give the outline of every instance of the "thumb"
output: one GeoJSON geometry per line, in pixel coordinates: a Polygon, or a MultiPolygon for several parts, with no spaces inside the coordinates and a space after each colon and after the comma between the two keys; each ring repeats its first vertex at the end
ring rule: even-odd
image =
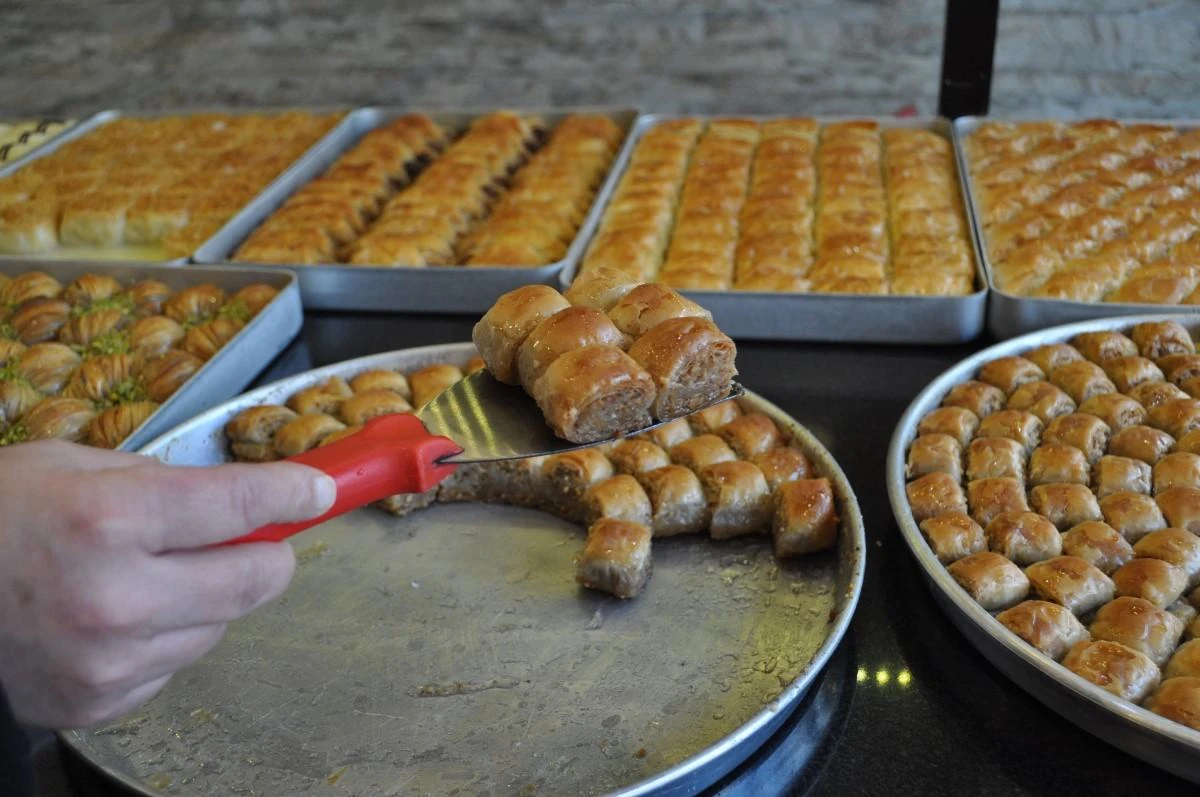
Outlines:
{"type": "MultiPolygon", "coordinates": [[[[126,473],[140,471],[129,481],[127,516],[143,528],[143,546],[152,552],[205,547],[240,536],[265,524],[306,520],[324,514],[335,502],[337,489],[334,480],[322,472],[304,465],[286,463],[238,464],[210,467],[175,467],[159,465],[126,469],[126,473]]],[[[112,479],[120,479],[120,470],[106,475],[112,479]]]]}

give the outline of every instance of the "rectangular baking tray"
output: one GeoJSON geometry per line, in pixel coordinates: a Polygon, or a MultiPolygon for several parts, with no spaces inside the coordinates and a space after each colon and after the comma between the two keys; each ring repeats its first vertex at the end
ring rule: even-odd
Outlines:
{"type": "Polygon", "coordinates": [[[205,410],[241,392],[288,344],[300,331],[303,319],[299,288],[294,274],[279,270],[230,269],[205,267],[183,269],[162,265],[4,259],[0,264],[0,273],[12,276],[29,271],[39,271],[52,275],[65,285],[83,275],[93,273],[112,276],[123,284],[146,279],[159,280],[176,291],[203,283],[212,283],[231,293],[253,283],[266,283],[280,290],[278,295],[210,359],[119,446],[119,450],[136,451],[161,434],[205,410]]]}
{"type": "MultiPolygon", "coordinates": [[[[709,309],[720,327],[733,338],[750,339],[870,343],[956,343],[975,339],[984,329],[986,301],[986,279],[981,271],[977,237],[972,235],[976,264],[977,291],[965,297],[886,296],[738,291],[683,291],[685,295],[709,309]]],[[[668,119],[693,118],[709,121],[719,116],[649,114],[639,118],[620,155],[604,197],[604,205],[589,228],[589,241],[598,227],[613,191],[628,165],[637,141],[653,126],[668,119]]],[[[950,138],[949,121],[939,118],[844,117],[813,117],[821,124],[868,119],[878,122],[882,129],[896,128],[927,129],[950,138]]],[[[563,273],[562,287],[569,285],[582,261],[586,246],[563,273]]],[[[736,115],[741,118],[763,121],[790,116],[736,115]]]]}
{"type": "MultiPolygon", "coordinates": [[[[304,304],[308,309],[464,313],[486,312],[501,294],[526,284],[556,284],[564,268],[581,258],[586,244],[599,220],[598,212],[612,189],[616,165],[628,144],[637,116],[636,110],[601,107],[570,107],[555,109],[510,109],[518,113],[540,116],[552,128],[568,115],[581,113],[606,114],[626,130],[626,138],[564,258],[547,266],[518,268],[408,267],[383,268],[346,265],[278,265],[295,269],[299,277],[304,304]]],[[[323,173],[367,133],[406,113],[425,113],[445,129],[460,132],[470,120],[498,109],[425,110],[416,108],[370,107],[352,111],[345,123],[310,151],[301,163],[262,193],[195,252],[194,262],[242,267],[229,260],[242,241],[302,186],[323,173]]]]}
{"type": "MultiPolygon", "coordinates": [[[[983,230],[982,206],[976,196],[966,153],[965,140],[983,123],[993,121],[1044,121],[1047,117],[1017,118],[1002,118],[967,116],[953,121],[953,137],[960,175],[966,188],[970,218],[977,241],[977,248],[991,296],[988,314],[988,329],[995,337],[1002,339],[1061,324],[1114,316],[1174,313],[1193,314],[1200,310],[1197,306],[1093,302],[1025,297],[1003,292],[996,287],[983,230]]],[[[1200,120],[1116,119],[1123,124],[1163,124],[1189,130],[1200,125],[1200,120]]],[[[1080,119],[1059,120],[1069,123],[1080,119]]]]}
{"type": "MultiPolygon", "coordinates": [[[[260,196],[285,179],[326,139],[336,136],[338,130],[349,123],[350,112],[344,107],[297,107],[207,108],[157,111],[149,113],[128,113],[112,109],[97,112],[0,169],[0,178],[8,176],[34,161],[52,153],[67,143],[71,142],[116,119],[126,117],[153,119],[172,116],[187,116],[205,113],[251,114],[256,113],[280,113],[290,110],[308,111],[317,114],[345,112],[346,116],[260,192],[260,196]]],[[[53,262],[57,260],[83,261],[145,262],[177,266],[189,263],[190,257],[167,260],[151,260],[141,256],[137,247],[81,248],[62,249],[40,255],[14,255],[0,253],[0,262],[12,260],[24,261],[53,262]]]]}

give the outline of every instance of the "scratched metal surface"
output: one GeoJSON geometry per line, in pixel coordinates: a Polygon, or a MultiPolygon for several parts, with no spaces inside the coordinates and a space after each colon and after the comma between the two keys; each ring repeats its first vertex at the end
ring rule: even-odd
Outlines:
{"type": "MultiPolygon", "coordinates": [[[[295,537],[299,565],[294,583],[279,602],[236,624],[213,654],[180,675],[140,712],[96,732],[63,734],[64,740],[105,773],[140,793],[181,795],[640,794],[655,789],[674,794],[694,794],[751,753],[788,714],[846,629],[861,587],[864,548],[861,515],[841,471],[815,439],[767,402],[752,396],[746,401],[774,414],[837,484],[844,531],[839,551],[786,564],[775,561],[765,536],[719,543],[696,537],[654,541],[654,575],[642,597],[626,602],[582,590],[573,581],[573,558],[582,547],[582,529],[537,511],[469,504],[439,505],[402,519],[365,509],[295,537]]],[[[328,368],[265,387],[197,418],[149,447],[167,460],[201,465],[219,458],[221,424],[238,409],[326,377],[328,368]]],[[[329,368],[348,374],[379,366],[412,367],[429,362],[466,360],[471,347],[459,345],[374,356],[329,368]]]]}

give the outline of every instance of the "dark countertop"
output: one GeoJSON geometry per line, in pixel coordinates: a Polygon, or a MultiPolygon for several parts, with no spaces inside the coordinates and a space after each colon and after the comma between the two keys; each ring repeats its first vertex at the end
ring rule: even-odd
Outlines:
{"type": "MultiPolygon", "coordinates": [[[[809,427],[837,457],[857,492],[866,523],[869,546],[865,588],[853,626],[820,683],[807,696],[800,715],[772,744],[771,760],[751,766],[717,792],[722,795],[765,794],[768,781],[784,793],[814,795],[939,794],[970,795],[1152,794],[1158,797],[1196,793],[1196,788],[1113,748],[1055,714],[1025,694],[971,647],[935,604],[894,523],[886,496],[884,470],[887,446],[897,420],[913,396],[943,370],[986,342],[967,346],[937,347],[844,346],[817,344],[740,343],[739,364],[743,382],[809,427]]],[[[261,376],[264,383],[315,366],[386,350],[469,339],[472,321],[466,317],[310,314],[301,337],[261,376]]],[[[46,783],[39,797],[116,797],[120,794],[77,766],[64,766],[60,752],[45,744],[38,764],[46,783]]]]}

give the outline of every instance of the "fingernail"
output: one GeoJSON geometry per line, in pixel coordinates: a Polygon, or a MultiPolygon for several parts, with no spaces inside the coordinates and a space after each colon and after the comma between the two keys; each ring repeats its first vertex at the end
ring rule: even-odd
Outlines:
{"type": "Polygon", "coordinates": [[[320,474],[313,482],[313,493],[316,500],[320,507],[320,511],[315,514],[320,515],[325,513],[332,507],[336,500],[337,494],[337,486],[335,480],[331,477],[325,474],[320,474]]]}

